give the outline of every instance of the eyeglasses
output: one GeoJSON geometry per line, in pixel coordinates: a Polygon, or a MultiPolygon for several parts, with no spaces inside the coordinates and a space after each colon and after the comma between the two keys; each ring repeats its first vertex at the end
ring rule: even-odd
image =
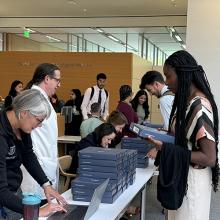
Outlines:
{"type": "Polygon", "coordinates": [[[42,124],[42,122],[44,121],[44,117],[42,120],[42,118],[38,118],[36,115],[35,118],[37,120],[38,124],[42,124]]]}
{"type": "Polygon", "coordinates": [[[56,84],[60,84],[61,83],[61,79],[59,79],[55,77],[50,76],[51,79],[53,79],[58,83],[56,84]]]}
{"type": "Polygon", "coordinates": [[[35,115],[33,114],[29,111],[29,115],[34,117],[36,120],[38,125],[42,124],[42,122],[43,122],[45,118],[43,116],[43,118],[35,115]]]}

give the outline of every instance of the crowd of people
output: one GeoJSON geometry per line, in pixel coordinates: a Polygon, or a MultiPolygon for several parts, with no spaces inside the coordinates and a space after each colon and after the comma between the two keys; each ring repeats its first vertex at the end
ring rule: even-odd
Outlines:
{"type": "MultiPolygon", "coordinates": [[[[11,85],[8,95],[5,99],[4,106],[0,113],[0,137],[1,143],[0,148],[1,152],[0,157],[0,210],[4,210],[8,219],[20,219],[23,212],[21,197],[21,191],[37,193],[42,199],[42,205],[48,203],[40,211],[40,216],[46,216],[55,211],[65,211],[63,206],[67,202],[58,192],[58,160],[57,139],[58,133],[56,113],[62,113],[64,107],[69,107],[71,111],[71,120],[65,123],[65,135],[81,135],[82,139],[77,145],[76,149],[72,155],[73,161],[70,168],[71,172],[75,173],[78,166],[78,151],[89,146],[108,148],[120,147],[121,138],[125,136],[136,137],[128,128],[132,122],[141,124],[149,119],[150,113],[148,99],[148,94],[156,96],[159,100],[159,107],[163,120],[163,129],[175,137],[175,144],[164,143],[151,137],[146,139],[156,147],[148,152],[147,156],[154,159],[161,169],[166,173],[166,167],[172,166],[173,161],[164,159],[168,151],[173,155],[182,158],[178,163],[182,173],[185,184],[182,183],[185,193],[177,210],[168,210],[168,220],[185,220],[208,219],[211,199],[211,188],[217,191],[219,170],[217,157],[218,151],[218,111],[204,70],[196,61],[191,54],[186,51],[179,51],[166,58],[163,69],[166,81],[160,72],[152,70],[144,74],[140,83],[140,89],[134,96],[131,85],[122,85],[119,89],[119,102],[115,109],[109,115],[109,104],[110,94],[105,88],[107,77],[105,73],[99,73],[96,77],[96,85],[87,88],[83,96],[80,90],[75,88],[70,91],[70,99],[66,102],[58,98],[56,91],[61,85],[61,71],[56,65],[47,63],[40,64],[36,69],[31,80],[24,89],[21,81],[15,80],[11,85]],[[51,203],[51,198],[55,198],[59,201],[58,205],[51,203]]],[[[160,184],[161,178],[157,178],[160,184]]]]}

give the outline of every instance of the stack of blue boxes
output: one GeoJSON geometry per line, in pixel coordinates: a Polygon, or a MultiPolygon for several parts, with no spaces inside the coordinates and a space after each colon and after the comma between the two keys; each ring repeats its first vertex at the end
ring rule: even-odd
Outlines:
{"type": "Polygon", "coordinates": [[[137,158],[137,168],[146,168],[148,166],[149,162],[149,158],[147,157],[145,157],[148,152],[153,146],[147,142],[147,141],[140,138],[134,138],[124,137],[122,140],[121,144],[121,148],[124,149],[130,149],[137,150],[138,155],[137,158]]]}
{"type": "Polygon", "coordinates": [[[89,147],[80,151],[79,152],[79,160],[78,177],[72,181],[72,188],[73,200],[78,201],[82,201],[87,202],[91,201],[91,198],[96,187],[109,178],[109,183],[105,192],[102,199],[102,203],[113,203],[122,193],[129,185],[133,184],[135,178],[137,162],[137,150],[113,149],[93,147],[89,147]]]}

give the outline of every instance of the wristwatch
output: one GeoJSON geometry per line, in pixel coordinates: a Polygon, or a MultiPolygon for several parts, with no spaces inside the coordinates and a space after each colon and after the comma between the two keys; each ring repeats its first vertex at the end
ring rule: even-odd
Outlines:
{"type": "Polygon", "coordinates": [[[50,181],[48,181],[42,185],[42,187],[51,186],[52,186],[52,182],[50,181]]]}

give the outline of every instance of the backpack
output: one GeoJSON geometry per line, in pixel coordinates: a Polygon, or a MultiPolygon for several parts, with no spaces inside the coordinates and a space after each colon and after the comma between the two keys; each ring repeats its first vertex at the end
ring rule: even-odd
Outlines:
{"type": "Polygon", "coordinates": [[[168,90],[164,93],[163,94],[161,97],[169,95],[174,96],[174,93],[172,91],[168,90]]]}
{"type": "MultiPolygon", "coordinates": [[[[94,94],[94,87],[91,87],[90,102],[94,94]]],[[[108,93],[106,89],[104,89],[106,96],[106,101],[108,97],[108,93]]]]}
{"type": "MultiPolygon", "coordinates": [[[[90,102],[94,94],[94,87],[91,87],[90,102]]],[[[108,96],[108,93],[106,89],[104,89],[106,95],[106,99],[107,101],[108,96]]],[[[105,111],[105,103],[104,105],[103,114],[105,111]]],[[[106,102],[106,101],[105,101],[105,102],[106,102]]]]}

